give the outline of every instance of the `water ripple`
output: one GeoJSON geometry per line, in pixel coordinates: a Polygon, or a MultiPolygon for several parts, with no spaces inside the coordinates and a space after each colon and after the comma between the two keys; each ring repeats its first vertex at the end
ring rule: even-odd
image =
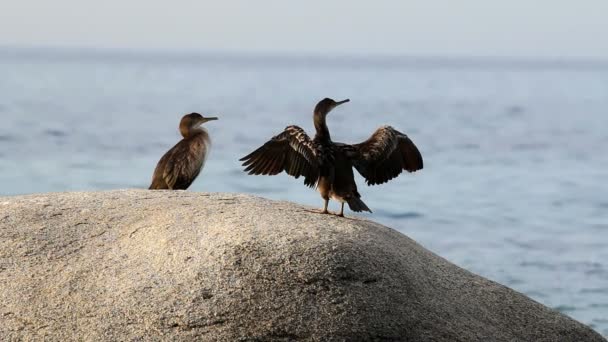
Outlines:
{"type": "Polygon", "coordinates": [[[578,291],[581,293],[585,293],[602,294],[608,294],[608,288],[585,288],[578,291]]]}
{"type": "MultiPolygon", "coordinates": [[[[181,113],[189,108],[222,112],[221,121],[209,128],[214,146],[202,176],[192,189],[244,192],[321,207],[319,195],[288,176],[252,177],[243,172],[237,160],[290,124],[297,124],[312,134],[311,112],[316,100],[326,96],[351,98],[353,103],[332,113],[328,123],[336,141],[352,142],[365,140],[379,124],[390,124],[412,137],[425,157],[425,169],[414,174],[402,174],[388,186],[366,187],[355,171],[364,200],[376,212],[369,217],[392,227],[407,227],[407,234],[446,258],[477,273],[503,282],[548,304],[559,303],[576,309],[571,316],[586,323],[606,317],[608,266],[608,199],[608,160],[603,152],[608,141],[606,107],[607,73],[575,69],[527,70],[458,68],[425,69],[409,68],[343,68],[337,70],[308,63],[297,68],[287,68],[279,56],[263,63],[234,58],[228,65],[223,62],[190,64],[188,57],[165,64],[120,63],[121,57],[89,63],[77,58],[47,62],[42,51],[33,64],[10,58],[0,63],[2,90],[0,135],[0,192],[13,194],[32,192],[119,188],[133,185],[145,188],[159,157],[179,140],[177,125],[181,113]],[[26,127],[39,134],[34,138],[16,134],[26,127]],[[207,82],[183,82],[194,77],[207,82]],[[100,83],[89,81],[101,75],[100,83]]],[[[595,321],[599,330],[608,331],[608,323],[595,321]]],[[[332,209],[340,208],[332,201],[332,209]]]]}
{"type": "Polygon", "coordinates": [[[47,129],[42,132],[45,134],[45,135],[53,137],[65,137],[69,134],[68,133],[62,130],[56,129],[47,129]]]}
{"type": "Polygon", "coordinates": [[[523,267],[529,267],[536,268],[544,270],[556,270],[556,266],[542,261],[525,261],[518,264],[523,267]]]}
{"type": "Polygon", "coordinates": [[[15,136],[10,135],[6,134],[0,134],[0,142],[6,143],[13,142],[17,140],[15,136]]]}
{"type": "Polygon", "coordinates": [[[576,307],[567,305],[559,305],[552,308],[562,313],[566,313],[567,314],[576,311],[577,309],[576,307]]]}
{"type": "Polygon", "coordinates": [[[393,219],[416,219],[424,217],[424,214],[416,212],[394,212],[382,210],[376,210],[375,213],[379,215],[393,219]]]}

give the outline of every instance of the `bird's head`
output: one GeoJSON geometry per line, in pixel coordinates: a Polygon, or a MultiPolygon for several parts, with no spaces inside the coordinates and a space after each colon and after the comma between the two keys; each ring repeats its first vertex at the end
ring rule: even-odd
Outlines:
{"type": "Polygon", "coordinates": [[[185,138],[192,130],[197,128],[206,122],[213,120],[218,120],[218,117],[205,117],[198,113],[194,112],[183,116],[180,122],[180,131],[185,138]]]}
{"type": "Polygon", "coordinates": [[[320,115],[324,117],[332,110],[339,105],[346,103],[350,101],[351,100],[347,99],[340,101],[336,101],[332,99],[328,98],[325,98],[319,102],[316,106],[314,110],[314,114],[316,115],[320,115]]]}

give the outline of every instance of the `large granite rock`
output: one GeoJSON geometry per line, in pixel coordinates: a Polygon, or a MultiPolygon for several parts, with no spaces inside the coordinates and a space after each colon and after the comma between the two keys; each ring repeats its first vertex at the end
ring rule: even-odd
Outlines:
{"type": "Polygon", "coordinates": [[[124,191],[47,194],[0,198],[0,340],[87,340],[124,341],[128,340],[279,341],[304,340],[471,341],[606,341],[591,329],[514,291],[455,266],[394,230],[366,220],[320,215],[295,204],[236,194],[128,190],[124,191]]]}

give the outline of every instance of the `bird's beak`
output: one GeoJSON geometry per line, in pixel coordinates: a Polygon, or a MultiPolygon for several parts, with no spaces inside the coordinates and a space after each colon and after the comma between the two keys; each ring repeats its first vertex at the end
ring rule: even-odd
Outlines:
{"type": "Polygon", "coordinates": [[[211,121],[214,120],[218,120],[218,117],[207,117],[205,118],[204,118],[203,122],[211,121]]]}
{"type": "Polygon", "coordinates": [[[336,106],[346,103],[350,101],[349,99],[347,99],[340,101],[336,102],[336,106]]]}

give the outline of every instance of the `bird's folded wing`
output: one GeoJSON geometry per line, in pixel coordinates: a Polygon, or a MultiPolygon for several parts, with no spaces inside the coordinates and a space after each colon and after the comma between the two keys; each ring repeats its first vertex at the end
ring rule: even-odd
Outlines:
{"type": "MultiPolygon", "coordinates": [[[[205,156],[198,151],[194,153],[191,151],[189,146],[180,142],[180,143],[175,146],[162,158],[161,162],[164,166],[162,176],[169,189],[184,189],[189,187],[200,172],[205,156]]],[[[206,153],[206,151],[201,152],[206,153]]]]}
{"type": "Polygon", "coordinates": [[[158,163],[161,164],[161,162],[164,167],[162,171],[162,178],[166,184],[169,189],[175,189],[175,186],[178,180],[179,174],[180,174],[179,163],[176,163],[176,152],[174,148],[168,152],[161,160],[162,161],[158,163]]]}
{"type": "Polygon", "coordinates": [[[275,175],[283,171],[296,178],[304,175],[304,183],[308,186],[314,186],[317,181],[319,173],[319,164],[317,160],[317,151],[315,146],[304,130],[297,126],[288,126],[285,130],[248,155],[240,159],[245,167],[245,171],[254,175],[275,175]]]}
{"type": "Polygon", "coordinates": [[[345,152],[351,159],[354,166],[358,171],[366,180],[368,185],[382,184],[396,177],[404,170],[411,172],[419,170],[423,168],[423,159],[418,149],[408,136],[400,132],[389,126],[383,126],[376,130],[369,139],[359,144],[348,145],[345,152]]]}

